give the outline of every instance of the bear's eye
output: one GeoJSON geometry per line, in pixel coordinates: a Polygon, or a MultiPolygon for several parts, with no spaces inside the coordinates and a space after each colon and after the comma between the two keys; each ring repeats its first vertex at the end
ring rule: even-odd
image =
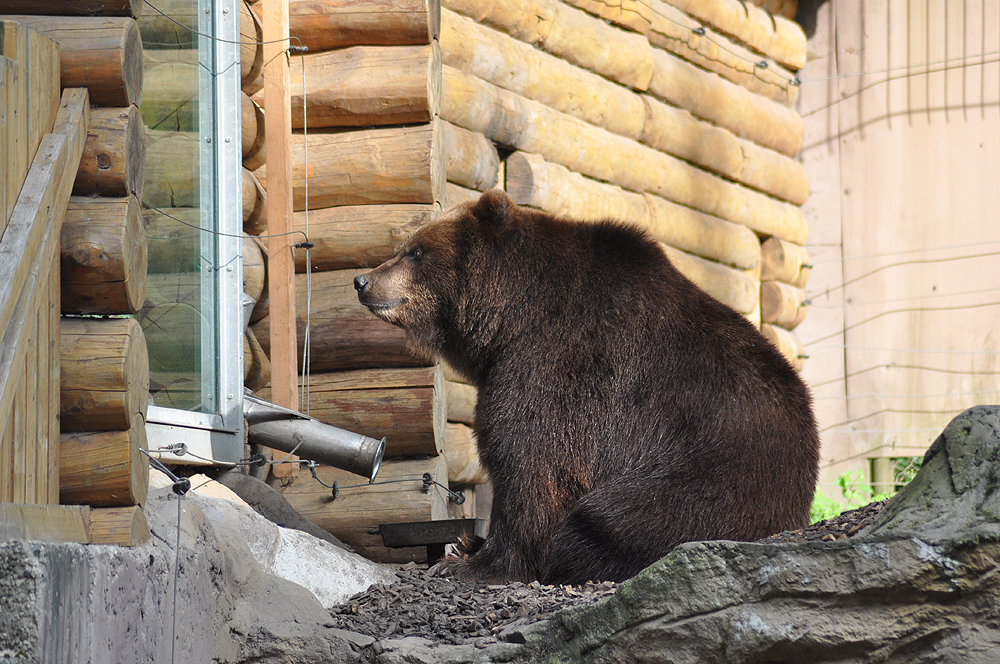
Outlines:
{"type": "Polygon", "coordinates": [[[408,253],[408,257],[415,260],[420,259],[423,253],[422,249],[419,247],[413,247],[408,253]]]}

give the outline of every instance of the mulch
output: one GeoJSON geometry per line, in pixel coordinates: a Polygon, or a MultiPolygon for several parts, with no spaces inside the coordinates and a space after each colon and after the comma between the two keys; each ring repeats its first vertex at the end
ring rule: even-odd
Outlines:
{"type": "MultiPolygon", "coordinates": [[[[335,627],[378,639],[416,636],[440,643],[463,644],[471,643],[481,647],[500,641],[518,642],[522,637],[518,627],[548,618],[564,608],[589,604],[605,598],[614,593],[617,585],[612,582],[590,583],[579,586],[542,585],[538,582],[489,585],[430,575],[424,568],[411,564],[398,569],[399,580],[391,585],[378,584],[355,596],[331,612],[335,627]]],[[[883,503],[873,503],[801,529],[780,533],[764,539],[760,543],[836,542],[845,540],[855,535],[880,512],[883,503]]]]}

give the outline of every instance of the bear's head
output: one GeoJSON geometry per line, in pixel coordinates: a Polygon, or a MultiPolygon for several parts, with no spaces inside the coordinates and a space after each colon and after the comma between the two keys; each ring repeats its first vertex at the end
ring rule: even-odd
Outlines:
{"type": "Polygon", "coordinates": [[[498,240],[519,210],[502,190],[496,189],[482,195],[478,201],[458,204],[425,225],[400,244],[393,257],[370,272],[356,277],[354,283],[360,302],[378,317],[405,330],[411,349],[426,356],[444,356],[451,361],[454,354],[468,356],[471,345],[482,345],[491,332],[491,301],[497,297],[495,289],[477,287],[486,279],[495,278],[498,240]]]}

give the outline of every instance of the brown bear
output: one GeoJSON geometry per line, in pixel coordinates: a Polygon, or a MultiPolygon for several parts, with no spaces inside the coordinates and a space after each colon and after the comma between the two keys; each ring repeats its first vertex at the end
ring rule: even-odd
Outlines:
{"type": "Polygon", "coordinates": [[[354,281],[360,302],[385,321],[403,328],[413,349],[445,360],[479,389],[474,428],[481,460],[494,486],[489,536],[473,555],[444,561],[447,572],[486,582],[533,581],[568,584],[629,578],[683,542],[719,539],[750,541],[806,524],[817,478],[819,439],[806,387],[786,360],[746,318],[706,294],[674,268],[657,243],[638,227],[613,220],[582,223],[514,205],[504,192],[495,189],[447,211],[403,242],[392,259],[354,281]]]}

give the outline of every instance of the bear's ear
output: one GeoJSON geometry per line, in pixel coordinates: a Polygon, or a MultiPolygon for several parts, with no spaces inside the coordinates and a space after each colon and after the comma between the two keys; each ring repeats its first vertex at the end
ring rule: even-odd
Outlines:
{"type": "Polygon", "coordinates": [[[504,190],[495,188],[483,193],[472,209],[472,213],[479,221],[482,226],[495,232],[501,230],[506,224],[509,218],[514,204],[504,190]]]}

